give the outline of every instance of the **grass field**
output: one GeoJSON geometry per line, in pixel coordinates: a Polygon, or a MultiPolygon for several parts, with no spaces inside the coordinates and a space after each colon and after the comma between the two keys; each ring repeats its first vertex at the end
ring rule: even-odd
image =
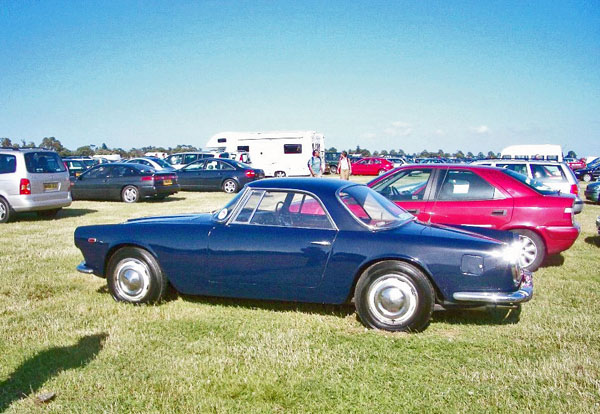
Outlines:
{"type": "Polygon", "coordinates": [[[435,312],[431,326],[422,334],[393,334],[364,329],[351,307],[344,307],[177,296],[158,306],[130,306],[113,302],[102,279],[77,273],[74,268],[83,258],[73,244],[73,231],[78,225],[120,222],[132,217],[210,211],[224,204],[231,197],[222,193],[180,193],[163,202],[146,202],[130,205],[113,202],[75,202],[54,220],[39,220],[34,214],[22,216],[20,221],[0,225],[0,412],[93,413],[316,412],[422,413],[452,412],[600,412],[600,241],[593,222],[600,213],[600,206],[588,204],[577,218],[583,231],[573,248],[556,257],[534,275],[535,293],[533,300],[523,306],[519,321],[497,319],[491,313],[478,311],[435,312]],[[52,401],[42,405],[35,397],[44,392],[56,393],[52,401]]]}

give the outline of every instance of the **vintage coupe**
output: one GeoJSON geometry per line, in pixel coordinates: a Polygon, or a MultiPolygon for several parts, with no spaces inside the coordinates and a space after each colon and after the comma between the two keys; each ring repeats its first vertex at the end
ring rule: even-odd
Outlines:
{"type": "Polygon", "coordinates": [[[445,307],[493,305],[517,305],[530,299],[533,293],[531,274],[520,268],[517,236],[508,232],[480,229],[480,234],[439,225],[425,225],[381,195],[365,186],[335,179],[279,178],[251,182],[224,207],[211,214],[204,214],[134,219],[121,224],[78,227],[75,232],[75,244],[82,252],[85,260],[76,268],[81,272],[107,278],[109,291],[116,300],[133,303],[153,303],[161,300],[169,283],[178,291],[185,294],[339,304],[354,301],[359,316],[367,327],[396,331],[419,331],[427,326],[436,303],[445,307]]]}

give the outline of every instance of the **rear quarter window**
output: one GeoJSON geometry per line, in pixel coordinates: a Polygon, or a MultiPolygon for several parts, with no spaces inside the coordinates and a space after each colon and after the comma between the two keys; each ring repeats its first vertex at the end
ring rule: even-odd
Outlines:
{"type": "Polygon", "coordinates": [[[54,173],[67,171],[59,156],[55,153],[49,152],[30,152],[24,154],[26,168],[29,173],[54,173]]]}
{"type": "Polygon", "coordinates": [[[0,174],[4,174],[13,173],[16,171],[16,158],[14,155],[0,154],[0,174]]]}

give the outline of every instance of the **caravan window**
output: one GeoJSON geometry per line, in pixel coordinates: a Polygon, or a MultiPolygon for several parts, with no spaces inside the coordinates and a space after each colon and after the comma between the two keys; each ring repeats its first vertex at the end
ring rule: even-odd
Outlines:
{"type": "Polygon", "coordinates": [[[284,144],[284,154],[301,154],[302,152],[302,144],[284,144]]]}
{"type": "Polygon", "coordinates": [[[227,139],[225,138],[218,138],[218,143],[223,143],[227,142],[227,139]]]}
{"type": "Polygon", "coordinates": [[[242,151],[249,152],[249,146],[237,146],[237,151],[242,151]]]}

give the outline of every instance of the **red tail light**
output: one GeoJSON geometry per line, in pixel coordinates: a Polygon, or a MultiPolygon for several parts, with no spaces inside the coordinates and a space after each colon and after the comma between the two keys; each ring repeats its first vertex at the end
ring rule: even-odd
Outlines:
{"type": "Polygon", "coordinates": [[[30,195],[31,193],[31,187],[30,180],[24,178],[20,180],[20,187],[19,194],[22,195],[30,195]]]}
{"type": "Polygon", "coordinates": [[[142,176],[141,179],[141,181],[153,181],[154,179],[154,177],[152,176],[142,176]]]}
{"type": "Polygon", "coordinates": [[[246,177],[250,178],[254,178],[256,176],[256,172],[253,170],[246,170],[245,173],[246,177]]]}
{"type": "Polygon", "coordinates": [[[577,195],[578,195],[579,189],[578,185],[577,184],[573,184],[572,186],[571,184],[571,188],[570,193],[577,195]]]}

